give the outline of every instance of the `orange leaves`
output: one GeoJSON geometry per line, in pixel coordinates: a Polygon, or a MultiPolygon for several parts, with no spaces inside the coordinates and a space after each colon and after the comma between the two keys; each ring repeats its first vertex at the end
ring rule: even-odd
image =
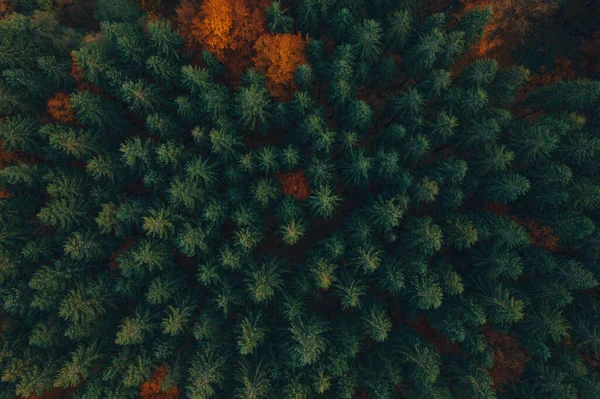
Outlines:
{"type": "MultiPolygon", "coordinates": [[[[244,52],[252,48],[253,44],[264,31],[265,21],[264,10],[258,7],[252,7],[248,1],[240,0],[205,0],[202,4],[197,15],[192,18],[190,32],[193,39],[218,57],[221,61],[225,61],[232,56],[231,52],[244,52]]],[[[184,22],[189,19],[189,15],[192,9],[190,4],[184,3],[178,13],[178,19],[184,22]]]]}
{"type": "Polygon", "coordinates": [[[493,10],[492,34],[504,32],[509,32],[517,34],[521,40],[529,32],[535,23],[535,19],[544,17],[550,14],[557,9],[557,5],[544,0],[462,0],[466,10],[473,8],[492,6],[493,10]]]}
{"type": "Polygon", "coordinates": [[[553,235],[553,231],[551,227],[538,224],[534,219],[528,219],[522,223],[528,230],[528,234],[530,238],[530,244],[537,247],[541,248],[546,249],[553,252],[559,250],[559,238],[553,235]]]}
{"type": "Polygon", "coordinates": [[[499,47],[504,44],[504,41],[497,35],[493,33],[497,28],[493,25],[484,27],[484,32],[482,37],[474,46],[474,53],[481,57],[490,55],[495,50],[499,47]]]}
{"type": "Polygon", "coordinates": [[[270,92],[275,96],[282,97],[289,95],[291,90],[294,86],[294,74],[297,67],[303,64],[307,63],[305,52],[307,40],[303,39],[301,34],[266,34],[259,38],[254,47],[257,55],[253,58],[256,69],[264,73],[267,80],[267,84],[270,92]]]}
{"type": "Polygon", "coordinates": [[[0,19],[6,15],[9,14],[14,11],[14,7],[9,0],[0,0],[0,19]]]}
{"type": "Polygon", "coordinates": [[[265,9],[272,2],[268,0],[205,0],[198,9],[190,0],[183,0],[176,11],[179,27],[189,53],[198,55],[201,49],[208,50],[226,65],[234,81],[248,68],[253,66],[265,74],[270,93],[279,97],[286,97],[293,87],[295,68],[307,62],[305,55],[306,40],[299,34],[273,34],[265,32],[266,22],[265,9]]]}
{"type": "Polygon", "coordinates": [[[225,50],[229,48],[232,44],[232,37],[231,32],[233,25],[233,4],[227,0],[207,0],[202,3],[199,14],[193,18],[191,32],[194,38],[208,50],[215,54],[219,59],[223,60],[225,56],[225,50]]]}
{"type": "Polygon", "coordinates": [[[192,21],[198,13],[198,8],[196,4],[190,0],[181,0],[178,7],[175,10],[175,19],[179,28],[180,35],[181,35],[188,51],[192,48],[193,39],[190,30],[192,23],[192,21]]]}
{"type": "Polygon", "coordinates": [[[161,364],[154,372],[153,378],[141,384],[140,389],[140,395],[141,399],[176,399],[181,395],[179,391],[175,386],[165,391],[162,390],[164,380],[167,374],[167,370],[165,366],[161,364]]]}
{"type": "Polygon", "coordinates": [[[494,365],[490,372],[490,376],[494,383],[495,388],[500,391],[504,391],[504,386],[515,383],[523,372],[527,363],[530,359],[530,357],[513,336],[497,332],[486,326],[483,331],[488,342],[493,349],[494,359],[494,365]]]}
{"type": "Polygon", "coordinates": [[[249,55],[251,51],[252,46],[261,35],[265,33],[265,27],[266,21],[265,14],[263,9],[249,7],[245,2],[238,1],[233,4],[234,18],[235,23],[233,27],[232,34],[235,44],[231,49],[245,55],[249,55]]]}
{"type": "Polygon", "coordinates": [[[275,176],[279,179],[284,194],[303,201],[307,200],[310,195],[309,183],[302,170],[295,171],[275,176]]]}
{"type": "Polygon", "coordinates": [[[48,101],[47,108],[48,113],[52,116],[52,118],[61,123],[71,123],[75,121],[75,116],[73,111],[69,102],[69,95],[65,93],[58,93],[48,101]]]}
{"type": "Polygon", "coordinates": [[[501,64],[505,65],[513,63],[510,53],[512,49],[524,40],[538,20],[552,14],[556,9],[556,4],[543,0],[462,0],[465,10],[490,6],[493,10],[493,21],[484,29],[484,34],[473,50],[476,55],[496,58],[501,64]]]}

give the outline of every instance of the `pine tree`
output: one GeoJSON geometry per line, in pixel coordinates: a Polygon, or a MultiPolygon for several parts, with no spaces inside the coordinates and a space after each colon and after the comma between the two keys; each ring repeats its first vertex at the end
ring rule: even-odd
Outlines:
{"type": "Polygon", "coordinates": [[[260,127],[264,130],[267,126],[270,115],[270,102],[266,88],[255,85],[251,85],[250,87],[241,89],[241,90],[236,97],[236,102],[241,121],[244,127],[251,130],[254,130],[260,127]]]}
{"type": "Polygon", "coordinates": [[[354,28],[352,32],[352,42],[359,60],[372,63],[378,58],[381,52],[380,48],[381,44],[380,40],[383,31],[378,22],[374,20],[367,20],[362,21],[362,24],[354,28]]]}
{"type": "Polygon", "coordinates": [[[521,90],[531,73],[524,68],[476,56],[477,40],[489,38],[491,9],[467,6],[460,14],[430,13],[413,0],[398,3],[391,0],[181,1],[175,13],[180,34],[156,12],[171,12],[154,1],[137,5],[128,0],[98,2],[95,18],[73,30],[62,25],[79,6],[23,1],[8,6],[0,0],[0,273],[0,398],[70,396],[84,399],[148,397],[233,398],[393,398],[598,397],[600,390],[593,366],[599,350],[598,325],[599,185],[598,82],[589,77],[521,90]]]}
{"type": "Polygon", "coordinates": [[[267,9],[267,18],[269,22],[268,26],[270,30],[274,33],[288,33],[292,27],[294,23],[293,18],[287,14],[288,9],[282,9],[281,3],[278,1],[274,1],[272,5],[267,9]]]}

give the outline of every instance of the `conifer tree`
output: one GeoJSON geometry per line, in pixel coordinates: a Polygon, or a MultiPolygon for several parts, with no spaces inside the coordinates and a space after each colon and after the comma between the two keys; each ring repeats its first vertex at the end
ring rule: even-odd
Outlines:
{"type": "Polygon", "coordinates": [[[0,397],[147,398],[445,398],[596,398],[600,393],[596,363],[600,349],[598,287],[600,164],[600,87],[595,79],[566,79],[530,92],[520,90],[531,74],[526,68],[468,54],[487,31],[492,10],[467,7],[461,14],[431,13],[414,1],[260,0],[181,2],[176,12],[180,31],[154,12],[147,14],[134,2],[98,0],[93,24],[67,29],[48,2],[15,2],[14,13],[2,14],[0,26],[0,397]]]}

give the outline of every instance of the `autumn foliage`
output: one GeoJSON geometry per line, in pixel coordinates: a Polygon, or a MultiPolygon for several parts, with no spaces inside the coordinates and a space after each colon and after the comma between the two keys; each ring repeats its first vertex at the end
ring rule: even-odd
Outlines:
{"type": "Polygon", "coordinates": [[[176,11],[179,29],[189,54],[197,56],[204,50],[209,50],[226,66],[234,83],[247,68],[253,67],[265,74],[269,90],[277,98],[287,97],[293,88],[295,69],[300,65],[307,63],[305,52],[307,41],[301,34],[273,34],[267,32],[265,10],[270,4],[271,0],[206,0],[198,6],[190,0],[183,0],[176,11]]]}
{"type": "Polygon", "coordinates": [[[310,195],[309,183],[302,170],[297,170],[289,173],[281,174],[277,176],[280,182],[284,194],[303,201],[308,199],[310,195]]]}
{"type": "Polygon", "coordinates": [[[493,349],[494,361],[494,365],[490,372],[490,376],[494,383],[495,388],[499,391],[503,391],[506,385],[516,383],[524,371],[526,365],[530,358],[527,352],[521,346],[515,337],[494,331],[490,328],[483,329],[483,331],[487,341],[493,349]]]}
{"type": "Polygon", "coordinates": [[[9,0],[0,0],[0,18],[1,18],[10,13],[14,11],[14,7],[9,0]]]}
{"type": "Polygon", "coordinates": [[[167,390],[163,391],[163,383],[168,371],[165,366],[161,364],[154,372],[153,378],[141,384],[140,389],[140,395],[141,399],[179,399],[180,393],[177,387],[172,387],[167,390]]]}
{"type": "Polygon", "coordinates": [[[530,238],[530,244],[537,247],[549,250],[554,252],[559,250],[559,238],[553,235],[553,231],[550,226],[546,226],[539,224],[536,220],[532,219],[527,219],[522,223],[527,229],[528,234],[530,238]]]}
{"type": "Polygon", "coordinates": [[[286,97],[294,86],[294,74],[297,67],[307,63],[305,52],[307,41],[299,34],[270,34],[261,36],[255,44],[256,55],[254,59],[255,68],[265,74],[269,90],[274,96],[281,97],[286,97]]]}
{"type": "Polygon", "coordinates": [[[189,30],[184,26],[183,35],[189,34],[193,40],[212,53],[224,62],[234,56],[236,52],[244,53],[251,49],[253,44],[264,31],[266,20],[263,9],[259,7],[254,7],[252,2],[244,0],[206,0],[201,5],[196,15],[190,18],[195,9],[191,2],[183,2],[177,12],[180,24],[190,23],[189,30]]]}
{"type": "Polygon", "coordinates": [[[535,25],[538,19],[548,16],[557,9],[557,3],[544,0],[461,0],[465,10],[490,6],[493,10],[493,21],[484,29],[484,35],[475,46],[474,51],[479,56],[488,56],[496,58],[502,63],[509,62],[510,49],[522,42],[535,25]]]}
{"type": "Polygon", "coordinates": [[[65,93],[58,93],[48,101],[47,108],[48,112],[52,117],[55,121],[62,123],[71,123],[75,121],[75,116],[70,104],[69,99],[69,95],[65,93]]]}
{"type": "Polygon", "coordinates": [[[220,59],[224,61],[226,49],[232,49],[236,43],[231,33],[234,24],[233,21],[234,17],[233,6],[232,2],[221,0],[208,0],[203,2],[199,13],[192,21],[192,33],[196,40],[220,59]]]}

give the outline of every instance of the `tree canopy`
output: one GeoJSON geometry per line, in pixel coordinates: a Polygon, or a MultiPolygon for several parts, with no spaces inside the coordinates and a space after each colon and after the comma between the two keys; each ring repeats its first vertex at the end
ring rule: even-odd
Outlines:
{"type": "Polygon", "coordinates": [[[129,0],[97,1],[95,28],[68,28],[50,11],[24,1],[0,20],[0,321],[0,399],[62,397],[85,399],[116,398],[264,399],[441,398],[598,398],[600,238],[600,81],[582,78],[561,81],[533,92],[519,103],[518,94],[530,71],[483,58],[455,68],[485,32],[491,9],[469,9],[455,21],[440,13],[427,15],[416,1],[308,0],[267,2],[256,0],[180,2],[176,23],[147,13],[129,0]],[[521,106],[535,110],[523,115],[521,106]]]}

